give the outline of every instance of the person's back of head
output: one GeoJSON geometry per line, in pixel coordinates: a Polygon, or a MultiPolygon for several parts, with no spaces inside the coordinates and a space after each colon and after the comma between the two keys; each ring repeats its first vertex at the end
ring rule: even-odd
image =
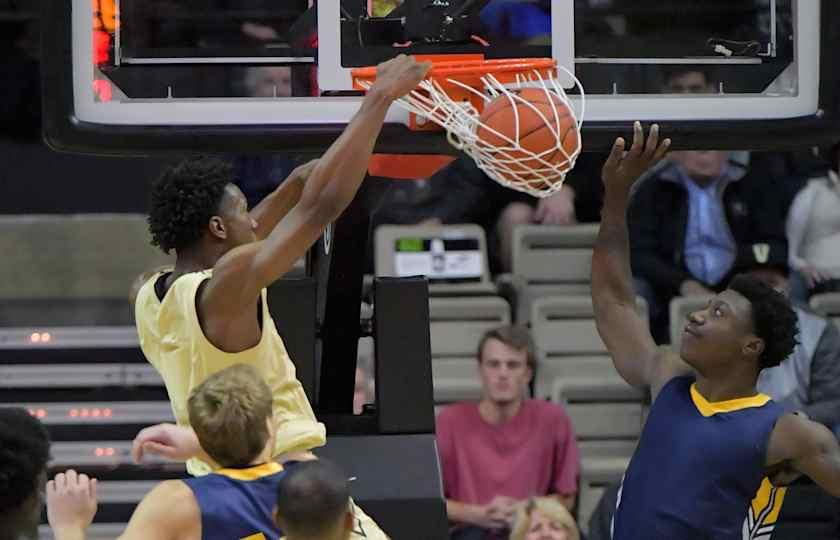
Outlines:
{"type": "Polygon", "coordinates": [[[222,467],[242,467],[251,464],[264,450],[273,438],[272,409],[273,404],[271,390],[253,367],[243,364],[236,364],[210,376],[192,391],[187,402],[190,423],[204,451],[222,467]]]}
{"type": "Polygon", "coordinates": [[[289,540],[344,540],[349,539],[353,524],[348,481],[343,471],[330,461],[316,460],[297,464],[289,469],[279,483],[276,516],[277,524],[289,540]]]}
{"type": "Polygon", "coordinates": [[[0,540],[26,538],[28,534],[36,534],[43,503],[41,493],[46,482],[50,443],[48,435],[43,425],[23,408],[0,408],[0,540]]]}

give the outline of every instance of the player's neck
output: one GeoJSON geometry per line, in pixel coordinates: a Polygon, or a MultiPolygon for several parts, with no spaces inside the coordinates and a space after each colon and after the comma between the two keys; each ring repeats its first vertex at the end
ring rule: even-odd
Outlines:
{"type": "Polygon", "coordinates": [[[496,425],[504,423],[517,415],[521,408],[523,399],[519,399],[508,402],[498,402],[483,398],[479,403],[478,409],[480,415],[484,421],[490,424],[496,425]]]}
{"type": "Polygon", "coordinates": [[[758,393],[756,387],[756,382],[754,377],[750,377],[735,375],[734,377],[731,373],[726,376],[716,377],[706,377],[698,375],[696,381],[696,390],[709,402],[719,402],[752,397],[758,393]]]}
{"type": "Polygon", "coordinates": [[[221,257],[222,253],[211,250],[199,246],[197,247],[183,250],[178,252],[173,273],[176,277],[188,273],[201,271],[212,268],[221,257]]]}

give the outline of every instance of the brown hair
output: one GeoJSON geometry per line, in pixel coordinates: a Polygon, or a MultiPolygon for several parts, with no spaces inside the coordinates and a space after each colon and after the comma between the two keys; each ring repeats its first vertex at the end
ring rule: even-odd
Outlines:
{"type": "Polygon", "coordinates": [[[529,331],[525,328],[520,326],[506,325],[489,330],[483,335],[478,344],[477,353],[477,358],[480,364],[482,360],[483,349],[487,341],[491,339],[497,340],[512,348],[521,351],[525,351],[527,356],[527,365],[536,373],[536,358],[535,347],[529,331]]]}
{"type": "Polygon", "coordinates": [[[192,391],[188,400],[189,419],[201,446],[213,460],[224,467],[249,465],[264,448],[270,436],[266,422],[272,415],[272,395],[270,389],[253,367],[243,364],[236,364],[210,376],[192,391]]]}

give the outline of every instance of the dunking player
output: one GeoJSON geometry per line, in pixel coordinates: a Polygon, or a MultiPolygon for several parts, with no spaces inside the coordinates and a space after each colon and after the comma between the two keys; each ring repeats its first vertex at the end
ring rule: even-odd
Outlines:
{"type": "Polygon", "coordinates": [[[796,317],[785,298],[761,282],[739,276],[704,309],[688,316],[679,356],[656,348],[643,318],[637,315],[630,271],[628,234],[625,218],[631,188],[641,174],[664,156],[671,141],[658,142],[659,128],[653,125],[646,143],[640,123],[635,124],[633,146],[625,155],[625,141],[618,139],[603,169],[605,200],[592,266],[592,297],[598,329],[613,358],[617,371],[630,385],[651,390],[653,404],[636,451],[625,474],[614,519],[614,540],[691,540],[698,539],[732,540],[753,537],[744,517],[764,477],[778,472],[803,473],[834,496],[840,496],[840,445],[825,427],[796,415],[786,414],[766,396],[756,392],[756,378],[763,368],[777,365],[790,354],[796,342],[796,317]]]}
{"type": "MultiPolygon", "coordinates": [[[[207,457],[222,467],[207,475],[195,478],[162,482],[149,492],[139,504],[120,538],[125,540],[153,538],[157,540],[229,540],[233,539],[276,540],[282,532],[290,534],[300,514],[328,515],[335,505],[317,508],[318,502],[331,502],[316,494],[304,503],[284,500],[280,510],[289,509],[290,516],[278,515],[279,527],[274,517],[279,495],[288,484],[283,467],[272,459],[276,424],[272,420],[272,392],[253,367],[238,364],[211,375],[191,393],[188,404],[190,420],[207,457]]],[[[96,511],[96,481],[70,471],[58,475],[47,486],[48,517],[57,540],[83,540],[96,511]]],[[[337,473],[334,483],[344,486],[343,501],[339,501],[341,524],[327,520],[316,524],[329,530],[341,525],[344,533],[340,538],[349,540],[354,531],[366,531],[356,516],[357,509],[349,502],[346,478],[337,473]]],[[[333,470],[331,464],[311,461],[288,469],[293,472],[299,467],[333,470]]]]}
{"type": "MultiPolygon", "coordinates": [[[[152,241],[164,251],[176,250],[175,270],[153,275],[138,292],[135,308],[141,349],[164,379],[177,423],[182,426],[189,426],[186,403],[189,392],[210,375],[233,364],[242,362],[256,368],[272,390],[274,400],[273,417],[277,430],[275,457],[280,460],[320,446],[325,442],[324,427],[317,422],[267,308],[265,288],[288,271],[350,203],[365,176],[371,154],[391,102],[415,88],[430,67],[403,55],[378,66],[377,80],[346,129],[321,158],[296,170],[279,188],[249,213],[243,194],[232,183],[231,170],[215,160],[191,159],[165,172],[154,187],[149,220],[152,241]]],[[[192,474],[208,473],[211,468],[195,457],[187,465],[192,474]]]]}

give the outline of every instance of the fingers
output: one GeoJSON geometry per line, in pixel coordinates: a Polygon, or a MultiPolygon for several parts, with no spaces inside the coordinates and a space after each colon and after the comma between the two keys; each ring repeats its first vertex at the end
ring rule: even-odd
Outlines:
{"type": "Polygon", "coordinates": [[[96,478],[92,478],[90,482],[89,490],[89,494],[92,499],[97,500],[98,500],[98,481],[96,478]]]}
{"type": "Polygon", "coordinates": [[[634,123],[634,127],[633,142],[629,154],[632,156],[637,156],[641,154],[644,148],[644,134],[641,122],[637,121],[634,123]]]}
{"type": "Polygon", "coordinates": [[[56,492],[56,483],[54,479],[48,481],[46,487],[46,491],[48,495],[57,493],[56,492]]]}
{"type": "Polygon", "coordinates": [[[617,168],[622,159],[625,147],[625,141],[622,137],[616,138],[616,140],[609,156],[604,166],[605,169],[612,170],[617,168]]]}
{"type": "Polygon", "coordinates": [[[657,149],[659,140],[659,133],[660,129],[658,124],[653,124],[649,130],[648,136],[644,148],[643,157],[647,160],[652,160],[657,149]]]}
{"type": "Polygon", "coordinates": [[[656,163],[660,161],[665,158],[672,142],[670,138],[665,138],[661,143],[657,149],[654,155],[653,161],[656,163]]]}

